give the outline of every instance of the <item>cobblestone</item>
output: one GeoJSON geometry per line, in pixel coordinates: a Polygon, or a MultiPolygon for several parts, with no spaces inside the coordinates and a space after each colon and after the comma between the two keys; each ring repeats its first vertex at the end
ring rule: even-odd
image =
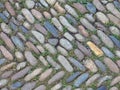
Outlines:
{"type": "Polygon", "coordinates": [[[119,90],[120,88],[120,35],[120,0],[0,0],[0,90],[119,90]]]}

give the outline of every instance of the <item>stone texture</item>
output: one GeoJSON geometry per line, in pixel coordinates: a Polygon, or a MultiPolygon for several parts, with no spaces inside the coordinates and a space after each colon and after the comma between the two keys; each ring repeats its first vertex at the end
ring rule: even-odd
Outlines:
{"type": "Polygon", "coordinates": [[[99,30],[98,29],[97,34],[101,39],[102,41],[107,47],[112,48],[114,47],[114,45],[111,39],[103,32],[99,30]]]}
{"type": "Polygon", "coordinates": [[[99,1],[101,0],[93,0],[93,3],[98,10],[102,11],[106,11],[105,7],[103,6],[105,5],[101,5],[103,4],[99,1]]]}
{"type": "Polygon", "coordinates": [[[117,73],[119,73],[119,69],[117,65],[110,59],[108,58],[104,58],[104,62],[112,72],[117,73]]]}
{"type": "Polygon", "coordinates": [[[98,69],[93,61],[93,60],[88,59],[83,61],[85,66],[87,67],[85,68],[87,68],[92,72],[97,72],[98,70],[98,69]]]}
{"type": "Polygon", "coordinates": [[[27,67],[23,69],[18,72],[11,77],[11,80],[18,80],[18,79],[23,77],[27,74],[30,69],[30,67],[27,67]]]}
{"type": "Polygon", "coordinates": [[[101,57],[99,56],[103,56],[103,54],[102,50],[99,49],[95,44],[90,41],[88,41],[87,44],[94,53],[95,55],[101,57]]]}
{"type": "Polygon", "coordinates": [[[120,0],[0,0],[0,90],[109,90],[119,90],[120,74],[119,76],[120,68],[120,32],[120,0]]]}
{"type": "Polygon", "coordinates": [[[70,64],[66,58],[64,56],[60,55],[58,56],[58,60],[68,72],[72,72],[73,70],[72,66],[70,64]]]}
{"type": "Polygon", "coordinates": [[[69,41],[67,39],[63,38],[61,39],[60,40],[60,45],[64,47],[65,49],[70,50],[73,48],[73,47],[69,41]]]}
{"type": "Polygon", "coordinates": [[[61,71],[57,73],[48,81],[48,84],[52,84],[52,83],[61,79],[61,77],[62,79],[65,73],[64,71],[61,71]]]}
{"type": "Polygon", "coordinates": [[[37,60],[32,54],[30,51],[25,51],[24,55],[25,53],[25,57],[30,64],[34,66],[37,64],[37,60]]]}
{"type": "Polygon", "coordinates": [[[120,20],[118,18],[111,14],[107,14],[107,15],[110,20],[111,21],[120,28],[120,23],[119,25],[120,20]]]}
{"type": "Polygon", "coordinates": [[[105,14],[101,12],[97,12],[96,15],[99,21],[100,20],[103,24],[104,22],[104,24],[109,22],[109,20],[105,14]]]}
{"type": "Polygon", "coordinates": [[[9,2],[6,2],[5,5],[6,8],[11,15],[14,16],[16,15],[15,11],[9,2]]]}
{"type": "Polygon", "coordinates": [[[35,20],[31,13],[28,9],[24,8],[23,10],[22,8],[22,12],[25,17],[30,23],[34,23],[35,20]]]}

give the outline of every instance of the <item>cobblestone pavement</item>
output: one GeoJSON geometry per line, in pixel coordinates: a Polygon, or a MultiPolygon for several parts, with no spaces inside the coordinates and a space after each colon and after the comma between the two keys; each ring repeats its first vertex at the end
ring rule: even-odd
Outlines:
{"type": "Polygon", "coordinates": [[[0,90],[120,90],[120,0],[0,0],[0,90]]]}

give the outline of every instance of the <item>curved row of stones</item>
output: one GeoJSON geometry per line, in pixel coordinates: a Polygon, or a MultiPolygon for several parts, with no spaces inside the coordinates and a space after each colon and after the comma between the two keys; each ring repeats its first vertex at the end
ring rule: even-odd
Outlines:
{"type": "Polygon", "coordinates": [[[4,0],[0,2],[0,90],[109,90],[120,90],[120,29],[120,1],[116,0],[92,0],[86,3],[80,3],[76,0],[15,0],[4,0]]]}

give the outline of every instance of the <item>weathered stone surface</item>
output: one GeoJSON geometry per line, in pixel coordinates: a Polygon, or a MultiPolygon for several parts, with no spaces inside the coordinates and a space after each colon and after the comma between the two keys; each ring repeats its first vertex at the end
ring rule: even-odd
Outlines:
{"type": "Polygon", "coordinates": [[[70,33],[66,32],[65,34],[64,32],[64,37],[70,41],[73,41],[75,39],[70,33]]]}
{"type": "Polygon", "coordinates": [[[10,86],[11,87],[9,88],[14,90],[21,87],[22,86],[22,82],[16,82],[14,83],[10,86]]]}
{"type": "Polygon", "coordinates": [[[33,15],[34,16],[39,20],[42,21],[43,19],[43,15],[38,11],[34,9],[32,9],[31,12],[33,15]]]}
{"type": "Polygon", "coordinates": [[[29,63],[33,66],[35,66],[37,64],[37,60],[32,54],[30,51],[25,51],[24,55],[25,53],[25,57],[29,63]]]}
{"type": "Polygon", "coordinates": [[[34,89],[37,90],[46,90],[46,86],[45,85],[41,85],[36,88],[34,89]]]}
{"type": "Polygon", "coordinates": [[[23,54],[21,53],[23,52],[18,51],[14,53],[16,54],[15,55],[18,60],[19,61],[20,60],[21,62],[24,58],[23,54]]]}
{"type": "Polygon", "coordinates": [[[58,58],[58,60],[68,72],[72,72],[73,70],[73,68],[65,57],[61,55],[59,55],[58,58]]]}
{"type": "Polygon", "coordinates": [[[72,26],[67,20],[65,17],[61,16],[60,15],[59,19],[63,26],[64,25],[70,32],[75,33],[77,32],[77,29],[72,26]]]}
{"type": "Polygon", "coordinates": [[[100,20],[103,24],[104,22],[104,24],[109,22],[109,20],[105,14],[101,12],[97,12],[96,15],[98,20],[100,20]]]}
{"type": "Polygon", "coordinates": [[[48,7],[48,5],[46,1],[42,0],[40,0],[40,2],[43,6],[48,7]]]}
{"type": "Polygon", "coordinates": [[[73,16],[69,14],[65,14],[65,16],[71,24],[76,25],[77,25],[77,22],[73,16]]]}
{"type": "Polygon", "coordinates": [[[120,47],[120,41],[115,37],[111,35],[109,36],[114,43],[119,49],[120,47]]]}
{"type": "Polygon", "coordinates": [[[105,54],[107,56],[110,58],[114,58],[114,54],[107,48],[105,47],[100,48],[102,49],[102,50],[105,54]]]}
{"type": "Polygon", "coordinates": [[[112,34],[117,35],[117,36],[120,35],[120,32],[118,28],[114,26],[112,26],[108,29],[110,30],[112,34]]]}
{"type": "Polygon", "coordinates": [[[28,21],[33,24],[35,20],[31,13],[28,9],[25,8],[21,10],[23,14],[28,21]]]}
{"type": "Polygon", "coordinates": [[[59,83],[57,84],[50,89],[52,90],[58,90],[62,87],[62,83],[59,83]]]}
{"type": "Polygon", "coordinates": [[[35,31],[31,31],[32,33],[39,42],[43,44],[45,42],[45,38],[44,38],[43,34],[39,33],[41,32],[35,31]]]}
{"type": "Polygon", "coordinates": [[[80,61],[84,58],[84,54],[78,49],[76,49],[75,48],[74,53],[80,61]]]}
{"type": "Polygon", "coordinates": [[[12,31],[6,23],[1,23],[1,27],[2,31],[8,34],[10,34],[12,31]]]}
{"type": "Polygon", "coordinates": [[[101,86],[96,90],[107,90],[107,87],[105,86],[101,86]]]}
{"type": "Polygon", "coordinates": [[[85,27],[89,30],[91,31],[95,31],[96,30],[94,26],[86,19],[85,18],[81,18],[80,21],[83,25],[85,27]]]}
{"type": "Polygon", "coordinates": [[[106,11],[105,7],[104,7],[100,1],[101,0],[93,0],[93,3],[98,10],[102,11],[106,11]]]}
{"type": "Polygon", "coordinates": [[[78,87],[84,82],[88,79],[89,75],[89,73],[85,73],[81,75],[75,80],[74,85],[76,87],[78,87]]]}
{"type": "Polygon", "coordinates": [[[106,68],[104,64],[100,61],[99,60],[95,60],[96,67],[97,65],[98,67],[102,72],[106,72],[106,68]]]}
{"type": "Polygon", "coordinates": [[[72,15],[76,18],[78,18],[78,14],[77,13],[74,9],[75,8],[73,8],[67,4],[65,6],[66,11],[72,15]]]}
{"type": "Polygon", "coordinates": [[[38,68],[36,69],[31,73],[26,76],[25,76],[24,80],[27,81],[29,81],[38,75],[42,72],[42,68],[38,68]]]}
{"type": "Polygon", "coordinates": [[[112,72],[117,73],[119,73],[119,69],[117,65],[110,59],[108,58],[104,58],[104,62],[112,72]]]}
{"type": "Polygon", "coordinates": [[[81,42],[85,42],[85,38],[80,34],[75,34],[75,38],[79,41],[81,42]]]}
{"type": "Polygon", "coordinates": [[[112,81],[110,85],[112,86],[120,82],[120,76],[116,76],[118,77],[115,77],[112,81]]]}
{"type": "Polygon", "coordinates": [[[88,37],[89,35],[89,34],[85,28],[81,25],[78,26],[79,31],[83,36],[88,37]]]}
{"type": "Polygon", "coordinates": [[[113,48],[114,46],[114,45],[111,39],[103,32],[99,30],[98,29],[97,34],[105,45],[110,48],[113,48]]]}
{"type": "Polygon", "coordinates": [[[101,44],[101,42],[97,35],[92,35],[91,38],[93,42],[97,45],[101,44]]]}
{"type": "Polygon", "coordinates": [[[90,56],[91,56],[91,52],[83,45],[82,44],[82,43],[77,42],[78,47],[85,55],[90,56]]]}
{"type": "Polygon", "coordinates": [[[55,18],[52,18],[52,21],[53,23],[59,31],[63,32],[63,27],[57,18],[53,17],[55,18]]]}
{"type": "Polygon", "coordinates": [[[58,39],[50,38],[52,39],[48,39],[48,41],[51,45],[56,46],[58,43],[58,39]]]}
{"type": "Polygon", "coordinates": [[[15,63],[17,62],[13,62],[8,64],[7,64],[3,66],[0,68],[0,72],[4,72],[6,70],[10,69],[17,64],[15,63]]]}
{"type": "Polygon", "coordinates": [[[22,51],[24,51],[25,48],[23,43],[20,38],[16,36],[12,36],[11,38],[13,42],[16,46],[16,47],[22,51]]]}
{"type": "Polygon", "coordinates": [[[55,48],[51,45],[48,43],[47,44],[46,42],[45,47],[51,54],[55,55],[57,52],[55,48]]]}
{"type": "Polygon", "coordinates": [[[116,1],[113,2],[116,8],[120,10],[120,2],[116,1]]]}
{"type": "Polygon", "coordinates": [[[65,49],[70,50],[73,48],[73,47],[69,41],[67,39],[63,38],[61,39],[60,40],[60,45],[64,47],[65,49]]]}
{"type": "Polygon", "coordinates": [[[79,12],[84,14],[85,13],[88,11],[86,9],[82,4],[78,3],[73,3],[73,7],[77,9],[78,11],[79,9],[79,12]]]}
{"type": "Polygon", "coordinates": [[[47,30],[55,37],[58,37],[59,35],[57,29],[53,26],[54,25],[47,21],[43,23],[45,24],[44,25],[47,30]]]}
{"type": "Polygon", "coordinates": [[[83,62],[86,67],[92,72],[97,72],[98,70],[98,69],[93,61],[94,60],[86,59],[88,60],[84,60],[83,62]]]}
{"type": "Polygon", "coordinates": [[[0,0],[0,90],[109,90],[119,90],[119,85],[120,79],[119,75],[120,71],[120,36],[120,0],[0,0]]]}
{"type": "Polygon", "coordinates": [[[36,83],[37,82],[29,82],[25,84],[21,89],[22,90],[31,90],[35,87],[36,83]]]}
{"type": "Polygon", "coordinates": [[[96,55],[100,57],[100,56],[104,56],[103,55],[102,49],[101,51],[95,44],[90,41],[88,41],[87,44],[94,53],[96,55]]]}
{"type": "Polygon", "coordinates": [[[42,81],[43,81],[50,76],[53,70],[52,68],[51,68],[47,70],[40,75],[39,80],[42,81]]]}
{"type": "Polygon", "coordinates": [[[89,20],[91,22],[95,22],[95,19],[92,14],[85,14],[85,18],[89,20]]]}
{"type": "Polygon", "coordinates": [[[11,77],[11,80],[18,80],[20,78],[24,77],[28,72],[31,68],[29,67],[27,67],[23,69],[18,72],[11,77]]]}
{"type": "Polygon", "coordinates": [[[34,45],[30,42],[26,42],[26,46],[32,51],[33,51],[37,54],[41,53],[39,51],[35,46],[36,45],[34,45]]]}
{"type": "Polygon", "coordinates": [[[13,60],[13,56],[12,55],[4,46],[0,46],[0,50],[6,59],[11,60],[13,60]]]}
{"type": "Polygon", "coordinates": [[[55,4],[56,0],[46,0],[48,4],[52,5],[55,4]]]}
{"type": "Polygon", "coordinates": [[[43,56],[39,56],[39,60],[44,64],[42,65],[48,66],[48,63],[43,56]]]}
{"type": "Polygon", "coordinates": [[[80,72],[76,72],[74,73],[70,76],[67,78],[66,82],[68,82],[68,83],[72,81],[80,75],[80,72]]]}
{"type": "Polygon", "coordinates": [[[115,8],[114,4],[110,3],[109,2],[106,6],[107,9],[113,14],[120,19],[120,18],[119,15],[120,17],[120,12],[115,8]]]}
{"type": "Polygon", "coordinates": [[[0,80],[0,87],[1,87],[5,86],[8,82],[8,80],[7,79],[4,79],[0,80]]]}
{"type": "Polygon", "coordinates": [[[65,13],[65,9],[61,6],[60,5],[57,1],[54,6],[55,9],[60,13],[65,13]]]}
{"type": "Polygon", "coordinates": [[[61,69],[61,66],[52,59],[52,57],[48,56],[47,55],[47,60],[56,70],[61,69]]]}
{"type": "Polygon", "coordinates": [[[114,87],[110,88],[110,90],[118,90],[118,88],[117,87],[114,87]]]}
{"type": "Polygon", "coordinates": [[[68,52],[63,48],[60,46],[57,47],[58,53],[59,51],[62,55],[67,56],[68,56],[68,52]]]}
{"type": "Polygon", "coordinates": [[[25,2],[26,6],[30,9],[34,7],[35,4],[34,1],[30,0],[26,0],[25,2]]]}
{"type": "Polygon", "coordinates": [[[91,84],[100,77],[100,74],[96,74],[94,75],[87,80],[86,82],[86,86],[89,86],[91,84]]]}
{"type": "Polygon", "coordinates": [[[111,21],[120,28],[120,20],[118,18],[111,14],[107,14],[107,15],[110,20],[111,21]]]}
{"type": "Polygon", "coordinates": [[[48,84],[51,84],[55,82],[56,81],[60,80],[62,77],[63,79],[63,77],[65,73],[64,71],[61,71],[57,73],[48,81],[48,84]]]}
{"type": "Polygon", "coordinates": [[[47,35],[47,30],[40,24],[36,24],[34,25],[36,29],[45,35],[47,35]]]}
{"type": "Polygon", "coordinates": [[[17,15],[16,14],[13,8],[9,2],[7,2],[6,1],[5,6],[9,13],[13,16],[17,15]]]}
{"type": "Polygon", "coordinates": [[[102,83],[103,83],[108,80],[111,80],[112,78],[112,76],[109,76],[107,75],[99,79],[97,85],[98,87],[102,85],[102,83]]]}
{"type": "Polygon", "coordinates": [[[96,12],[96,7],[91,3],[87,3],[86,7],[90,12],[91,13],[95,14],[96,12]]]}
{"type": "Polygon", "coordinates": [[[75,59],[71,57],[69,58],[68,58],[71,63],[75,66],[82,71],[85,71],[87,69],[84,67],[85,66],[80,63],[75,59]]]}
{"type": "Polygon", "coordinates": [[[26,66],[26,62],[22,62],[18,64],[16,68],[18,70],[19,70],[25,67],[26,66]]]}

